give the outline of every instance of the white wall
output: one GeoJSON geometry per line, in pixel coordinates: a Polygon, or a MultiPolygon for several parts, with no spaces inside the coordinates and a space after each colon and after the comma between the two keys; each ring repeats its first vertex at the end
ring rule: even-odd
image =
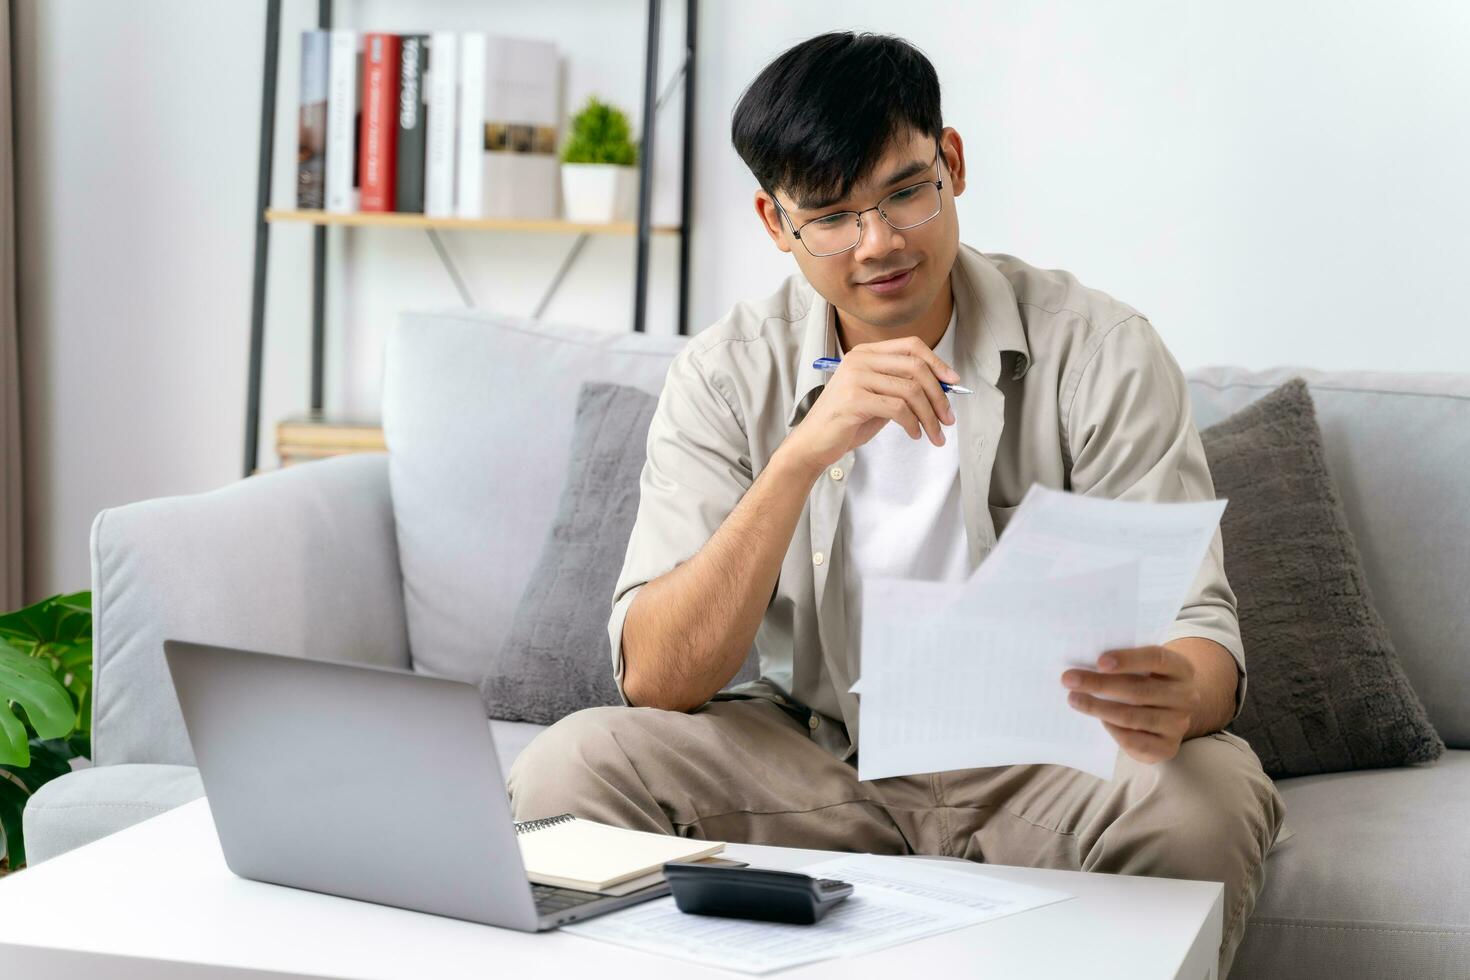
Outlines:
{"type": "MultiPolygon", "coordinates": [[[[901,33],[922,48],[940,71],[947,121],[965,137],[972,183],[959,203],[964,241],[1072,272],[1149,314],[1186,368],[1216,362],[1470,371],[1470,323],[1450,301],[1470,258],[1470,6],[1456,0],[1412,3],[1120,3],[802,3],[704,0],[701,11],[692,324],[702,328],[742,297],[765,294],[795,266],[769,244],[750,210],[751,179],[729,145],[729,113],[745,85],[780,49],[834,27],[901,33]]],[[[87,528],[98,509],[148,497],[202,490],[238,478],[242,443],[263,3],[17,1],[22,338],[27,383],[29,596],[87,586],[87,528]]],[[[478,3],[474,0],[338,0],[340,24],[382,29],[480,29],[557,38],[564,51],[568,108],[595,91],[639,114],[643,4],[637,0],[478,3]]],[[[382,332],[401,309],[458,305],[459,299],[422,232],[335,229],[329,311],[327,409],[366,416],[377,410],[382,332]]],[[[261,459],[271,460],[273,420],[303,407],[308,396],[310,231],[281,225],[273,233],[261,459]]],[[[571,238],[455,232],[445,239],[482,306],[529,314],[571,238]]],[[[632,239],[594,238],[546,317],[625,330],[631,324],[632,239]]],[[[311,24],[315,2],[288,0],[278,116],[276,203],[290,206],[298,30],[311,24]]],[[[655,220],[676,219],[681,108],[676,95],[660,118],[655,220]]],[[[672,333],[677,240],[656,239],[650,330],[672,333]]],[[[663,78],[673,72],[683,34],[682,4],[667,0],[663,78]]]]}
{"type": "Polygon", "coordinates": [[[1470,255],[1470,5],[1458,0],[1387,5],[1362,2],[1032,2],[790,4],[763,1],[707,5],[700,101],[709,130],[701,133],[697,310],[709,318],[788,271],[790,259],[774,251],[743,200],[752,182],[728,144],[728,114],[743,86],[775,53],[803,38],[835,27],[900,33],[927,53],[941,76],[945,118],[965,139],[972,183],[958,203],[962,239],[986,251],[1009,252],[1037,265],[1067,269],[1150,315],[1185,367],[1227,362],[1256,367],[1278,364],[1397,369],[1470,370],[1470,314],[1445,306],[1444,293],[1465,281],[1470,255]],[[724,36],[750,39],[730,47],[713,43],[724,36]]]}

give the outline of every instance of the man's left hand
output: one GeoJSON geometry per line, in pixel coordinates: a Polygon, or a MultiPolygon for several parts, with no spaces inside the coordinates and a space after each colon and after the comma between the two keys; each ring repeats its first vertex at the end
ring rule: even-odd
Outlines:
{"type": "Polygon", "coordinates": [[[1097,659],[1097,670],[1071,669],[1062,674],[1062,684],[1071,690],[1067,703],[1077,711],[1097,718],[1128,755],[1147,764],[1172,759],[1195,727],[1203,697],[1195,662],[1187,655],[1162,645],[1107,651],[1097,659]]]}

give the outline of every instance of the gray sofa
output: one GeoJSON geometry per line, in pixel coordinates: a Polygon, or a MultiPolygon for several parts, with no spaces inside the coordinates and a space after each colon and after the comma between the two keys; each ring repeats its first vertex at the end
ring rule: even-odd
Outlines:
{"type": "MultiPolygon", "coordinates": [[[[347,456],[299,466],[196,495],[152,500],[103,511],[91,535],[95,622],[95,765],[48,784],[32,800],[25,817],[31,860],[39,862],[202,794],[161,652],[163,638],[177,637],[297,655],[400,666],[476,681],[485,658],[506,630],[556,509],[580,382],[597,379],[636,385],[656,394],[681,338],[618,334],[459,312],[405,316],[388,336],[382,412],[391,454],[347,456]]],[[[1237,977],[1470,977],[1470,663],[1470,551],[1465,488],[1470,485],[1470,376],[1305,372],[1317,403],[1329,457],[1380,608],[1414,684],[1451,751],[1433,766],[1306,777],[1281,782],[1293,835],[1269,857],[1267,883],[1233,973],[1237,977]]],[[[1299,372],[1213,368],[1190,375],[1197,422],[1204,427],[1299,372]]],[[[505,767],[538,731],[534,725],[489,721],[505,767]]]]}

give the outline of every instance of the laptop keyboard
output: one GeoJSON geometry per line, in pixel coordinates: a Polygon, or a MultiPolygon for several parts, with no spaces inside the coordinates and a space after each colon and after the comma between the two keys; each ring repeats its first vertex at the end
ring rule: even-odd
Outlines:
{"type": "Polygon", "coordinates": [[[603,897],[597,893],[587,892],[541,884],[532,883],[533,899],[539,913],[552,915],[603,897]]]}

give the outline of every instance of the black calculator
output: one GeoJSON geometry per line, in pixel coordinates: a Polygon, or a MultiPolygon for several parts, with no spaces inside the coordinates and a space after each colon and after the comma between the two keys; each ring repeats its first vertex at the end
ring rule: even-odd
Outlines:
{"type": "Polygon", "coordinates": [[[813,924],[854,892],[851,883],[830,879],[819,879],[797,872],[691,863],[669,862],[662,867],[679,911],[686,913],[798,924],[813,924]]]}

